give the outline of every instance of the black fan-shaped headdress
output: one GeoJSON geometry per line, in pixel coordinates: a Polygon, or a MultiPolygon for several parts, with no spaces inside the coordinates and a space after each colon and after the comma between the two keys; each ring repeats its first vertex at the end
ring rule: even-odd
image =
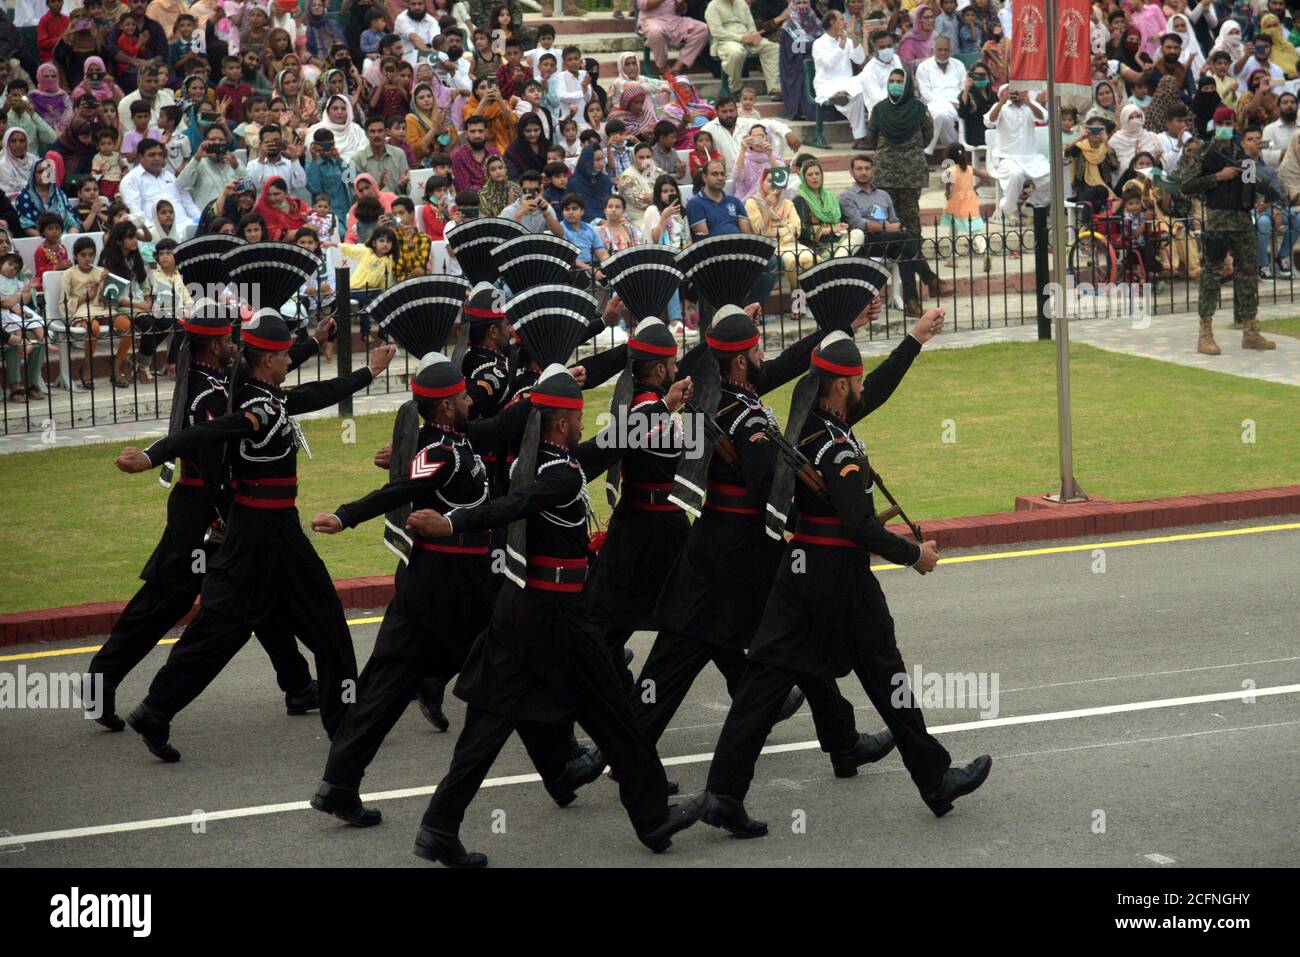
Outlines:
{"type": "Polygon", "coordinates": [[[508,240],[527,234],[525,228],[515,221],[498,217],[490,217],[467,221],[446,230],[445,237],[449,247],[467,279],[473,284],[486,281],[491,282],[497,278],[497,270],[492,254],[495,248],[508,240]]]}
{"type": "Polygon", "coordinates": [[[548,233],[521,235],[497,245],[492,252],[492,258],[497,270],[512,291],[521,292],[543,285],[566,283],[580,250],[574,243],[548,233]]]}
{"type": "Polygon", "coordinates": [[[260,308],[267,308],[279,311],[320,268],[321,256],[296,245],[277,242],[243,244],[228,251],[221,259],[229,282],[250,288],[249,300],[260,308]]]}
{"type": "Polygon", "coordinates": [[[399,345],[418,360],[430,352],[440,351],[445,347],[453,327],[460,316],[470,285],[463,278],[443,275],[431,275],[404,280],[377,296],[369,305],[369,314],[383,336],[399,345]]]}
{"type": "Polygon", "coordinates": [[[563,365],[588,335],[589,325],[597,313],[597,302],[591,295],[574,287],[562,285],[549,285],[538,287],[515,296],[507,302],[506,316],[531,358],[543,368],[555,363],[563,365]]]}
{"type": "Polygon", "coordinates": [[[635,319],[660,318],[672,297],[680,288],[684,278],[677,262],[677,252],[670,247],[661,245],[642,244],[629,247],[608,257],[600,267],[611,287],[635,319]]]}
{"type": "Polygon", "coordinates": [[[776,250],[776,241],[762,236],[749,234],[732,234],[707,238],[696,242],[677,254],[676,261],[686,280],[694,283],[701,295],[715,310],[724,305],[744,306],[748,304],[749,291],[770,262],[776,250]]]}
{"type": "Polygon", "coordinates": [[[210,234],[192,238],[179,244],[174,251],[177,267],[186,285],[197,284],[206,289],[223,286],[231,281],[224,256],[233,249],[247,244],[243,239],[222,234],[210,234]]]}
{"type": "Polygon", "coordinates": [[[879,296],[890,275],[876,263],[859,256],[832,258],[803,272],[799,278],[799,287],[803,291],[807,309],[820,329],[825,332],[848,331],[852,323],[873,299],[879,296]]]}

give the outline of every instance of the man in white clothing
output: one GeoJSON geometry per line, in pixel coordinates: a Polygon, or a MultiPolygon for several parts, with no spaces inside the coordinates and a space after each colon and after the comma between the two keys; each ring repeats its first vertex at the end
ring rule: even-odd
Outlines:
{"type": "Polygon", "coordinates": [[[926,105],[933,121],[934,133],[932,140],[925,150],[926,154],[932,154],[936,147],[945,147],[959,140],[957,106],[966,78],[966,70],[962,63],[951,58],[951,43],[945,35],[934,39],[932,57],[923,60],[915,67],[915,84],[917,97],[926,105]]]}
{"type": "Polygon", "coordinates": [[[864,104],[862,83],[855,73],[855,66],[861,66],[866,60],[865,52],[848,33],[842,13],[832,10],[826,14],[824,22],[826,32],[815,40],[812,46],[812,53],[815,66],[814,81],[814,96],[818,104],[833,103],[838,111],[848,119],[855,139],[854,149],[864,148],[867,131],[867,110],[864,104]]]}
{"type": "Polygon", "coordinates": [[[167,167],[166,147],[156,140],[145,138],[138,146],[139,163],[121,179],[120,194],[132,214],[143,216],[151,215],[157,202],[165,199],[172,203],[178,221],[196,222],[201,214],[189,192],[177,187],[176,176],[167,167]]]}
{"type": "Polygon", "coordinates": [[[583,70],[583,58],[581,50],[575,46],[568,46],[563,49],[563,68],[549,78],[550,90],[560,105],[556,116],[557,124],[566,119],[582,120],[586,104],[592,97],[590,74],[583,70]]]}
{"type": "Polygon", "coordinates": [[[419,52],[431,50],[430,43],[440,32],[436,17],[429,14],[426,8],[427,0],[406,0],[406,10],[395,18],[393,31],[402,39],[404,60],[413,66],[417,64],[419,52]]]}
{"type": "Polygon", "coordinates": [[[873,106],[887,98],[887,84],[889,74],[895,69],[903,67],[901,61],[897,58],[892,35],[883,30],[874,32],[869,39],[874,55],[859,74],[863,96],[863,106],[869,118],[873,106]]]}
{"type": "Polygon", "coordinates": [[[130,108],[136,101],[144,101],[150,105],[150,114],[149,127],[157,129],[160,110],[164,107],[175,105],[176,99],[172,91],[162,87],[163,78],[168,68],[159,66],[146,66],[139,73],[138,88],[121,99],[118,104],[118,111],[120,128],[129,131],[132,127],[130,108]]]}
{"type": "Polygon", "coordinates": [[[1297,97],[1291,93],[1283,93],[1278,98],[1279,118],[1263,127],[1264,150],[1262,155],[1266,164],[1274,166],[1278,165],[1297,132],[1297,97]]]}
{"type": "Polygon", "coordinates": [[[1048,121],[1047,111],[1024,91],[1012,92],[1005,83],[999,90],[998,101],[984,118],[985,128],[997,130],[997,140],[989,155],[989,172],[998,182],[1003,196],[998,211],[1005,222],[1014,224],[1019,221],[1020,195],[1027,179],[1032,183],[1032,191],[1028,201],[1033,206],[1050,204],[1050,169],[1047,157],[1038,152],[1035,139],[1036,120],[1048,121]]]}

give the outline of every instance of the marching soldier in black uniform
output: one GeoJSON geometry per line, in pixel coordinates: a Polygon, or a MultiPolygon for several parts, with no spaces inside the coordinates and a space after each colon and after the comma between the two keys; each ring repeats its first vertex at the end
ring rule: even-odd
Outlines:
{"type": "Polygon", "coordinates": [[[201,608],[152,682],[148,695],[126,720],[143,737],[149,750],[164,761],[179,761],[179,753],[168,741],[170,720],[201,693],[245,643],[253,630],[269,625],[297,635],[316,657],[322,722],[330,736],[338,728],[355,689],[356,667],[351,638],[337,593],[325,567],[303,533],[296,508],[297,450],[306,444],[294,415],[333,406],[347,395],[365,388],[389,364],[396,348],[382,345],[371,352],[370,365],[347,376],[305,384],[286,391],[280,388],[288,372],[291,332],[271,310],[262,310],[244,327],[241,338],[251,377],[236,391],[234,413],[194,425],[156,443],[146,451],[124,448],[116,463],[123,472],[143,472],[178,456],[192,461],[206,446],[231,441],[234,496],[226,538],[203,581],[201,608]]]}
{"type": "MultiPolygon", "coordinates": [[[[761,335],[750,315],[732,306],[719,309],[706,337],[721,367],[722,389],[717,422],[730,438],[739,459],[733,463],[714,453],[708,466],[708,499],[663,587],[653,613],[661,628],[631,695],[639,724],[648,741],[657,742],[703,667],[712,660],[724,676],[733,695],[744,667],[744,652],[755,632],[783,547],[765,534],[762,512],[775,466],[775,452],[765,433],[777,423],[759,396],[788,382],[805,370],[819,334],[803,338],[770,362],[763,363],[761,335]]],[[[836,776],[853,776],[860,765],[877,759],[893,747],[887,733],[870,735],[856,731],[852,707],[839,693],[832,679],[798,683],[811,707],[819,741],[831,758],[836,776]]],[[[803,698],[793,695],[779,712],[784,718],[798,708],[803,698]]]]}
{"type": "Polygon", "coordinates": [[[924,343],[943,326],[943,311],[934,309],[920,319],[909,336],[863,380],[861,354],[845,332],[829,334],[812,357],[812,371],[817,375],[817,405],[798,430],[800,448],[825,487],[820,492],[803,483],[796,486],[794,531],[782,561],[716,749],[708,779],[706,821],[745,838],[766,834],[766,824],[750,819],[743,806],[756,761],[782,701],[795,683],[856,673],[877,711],[884,717],[906,765],[924,800],[938,817],[950,811],[953,800],[976,789],[987,776],[992,760],[986,755],[956,771],[945,748],[927,732],[919,705],[908,697],[898,706],[891,700],[897,681],[906,676],[885,597],[870,567],[870,552],[926,575],[939,559],[932,541],[919,545],[889,533],[876,518],[868,460],[864,447],[851,431],[853,424],[882,404],[893,392],[924,343]]]}
{"type": "MultiPolygon", "coordinates": [[[[193,607],[207,566],[216,551],[208,532],[220,530],[231,503],[222,448],[214,446],[201,451],[193,461],[183,460],[167,505],[167,520],[164,532],[140,577],[146,584],[134,595],[113,627],[111,635],[90,662],[90,674],[103,674],[103,700],[98,723],[112,731],[122,731],[126,725],[116,713],[115,692],[124,678],[193,607]]],[[[232,311],[213,305],[200,309],[193,318],[180,321],[186,336],[188,366],[182,361],[183,386],[178,386],[174,401],[180,404],[173,415],[176,430],[225,415],[227,403],[227,370],[236,354],[230,331],[232,311]]],[[[265,627],[256,635],[273,663],[289,715],[305,714],[318,707],[317,687],[291,633],[265,627]]],[[[332,318],[321,323],[316,337],[291,349],[291,369],[313,355],[334,326],[332,318]]]]}
{"type": "MultiPolygon", "coordinates": [[[[422,680],[433,674],[441,686],[459,672],[474,638],[489,624],[499,579],[491,568],[490,530],[428,540],[413,535],[410,563],[400,563],[395,578],[395,594],[384,615],[372,653],[359,678],[357,698],[332,741],[323,779],[311,805],[359,827],[380,823],[381,812],[361,807],[359,789],[364,772],[422,680]]],[[[490,420],[469,421],[470,400],[466,380],[441,353],[430,353],[411,385],[424,424],[408,476],[330,513],[319,513],[312,521],[314,531],[331,535],[379,516],[404,503],[449,515],[481,505],[488,500],[488,474],[471,443],[490,439],[490,429],[508,426],[508,417],[527,419],[527,406],[490,420]]],[[[562,806],[577,796],[564,775],[547,780],[547,788],[562,806]]]]}
{"type": "Polygon", "coordinates": [[[489,283],[479,283],[472,290],[463,310],[462,319],[469,326],[469,345],[462,362],[462,370],[471,402],[470,419],[490,417],[495,414],[506,393],[509,382],[509,362],[508,351],[511,345],[512,331],[505,314],[500,308],[502,291],[489,283]]]}
{"type": "MultiPolygon", "coordinates": [[[[668,848],[673,834],[697,821],[701,808],[693,801],[669,807],[664,769],[653,748],[638,732],[607,650],[588,615],[582,593],[588,564],[588,475],[598,474],[618,459],[623,450],[596,439],[581,445],[583,395],[575,379],[559,365],[549,367],[530,393],[530,432],[537,427],[535,478],[523,484],[532,470],[531,451],[525,441],[511,493],[477,508],[444,515],[428,510],[412,512],[407,526],[426,539],[473,533],[516,521],[525,523],[523,548],[498,599],[489,628],[474,643],[454,691],[468,703],[465,724],[447,774],[438,785],[417,838],[415,854],[453,866],[483,866],[486,856],[467,852],[457,836],[465,811],[512,731],[533,737],[530,754],[541,768],[562,759],[568,748],[562,723],[575,715],[619,774],[621,798],[640,840],[657,853],[668,848]]],[[[659,406],[665,416],[689,395],[689,380],[682,380],[659,406]]]]}

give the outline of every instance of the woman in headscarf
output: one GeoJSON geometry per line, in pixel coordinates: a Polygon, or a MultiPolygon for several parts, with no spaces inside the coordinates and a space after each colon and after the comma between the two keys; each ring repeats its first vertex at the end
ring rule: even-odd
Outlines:
{"type": "Polygon", "coordinates": [[[654,196],[653,187],[657,178],[665,174],[655,166],[652,147],[649,143],[638,143],[633,149],[633,160],[624,171],[617,176],[616,185],[619,194],[625,198],[627,218],[632,222],[639,224],[646,210],[653,204],[654,196]]]}
{"type": "Polygon", "coordinates": [[[509,179],[506,161],[497,156],[492,156],[486,161],[486,180],[479,190],[479,217],[497,217],[504,208],[517,200],[520,195],[520,187],[509,179]]]}
{"type": "Polygon", "coordinates": [[[25,189],[30,181],[32,171],[37,159],[29,150],[27,133],[19,127],[9,127],[5,133],[0,148],[0,191],[12,200],[25,189]]]}
{"type": "Polygon", "coordinates": [[[340,156],[346,160],[350,160],[351,156],[369,144],[363,129],[351,119],[353,105],[345,95],[332,94],[327,101],[322,120],[308,131],[309,142],[317,130],[325,129],[330,131],[340,156]]]}
{"type": "Polygon", "coordinates": [[[446,113],[437,104],[436,96],[432,86],[426,83],[420,83],[415,86],[406,120],[406,140],[413,152],[417,165],[425,167],[430,166],[429,159],[433,153],[447,151],[453,139],[446,123],[446,113]]]}
{"type": "Polygon", "coordinates": [[[853,243],[860,245],[864,238],[859,230],[851,237],[849,227],[844,221],[842,211],[835,193],[824,186],[822,165],[817,160],[810,160],[801,167],[799,188],[793,202],[801,226],[800,241],[821,261],[837,253],[844,255],[851,253],[853,243]]]}
{"type": "Polygon", "coordinates": [[[581,196],[586,204],[582,220],[589,222],[603,217],[605,201],[613,191],[613,184],[609,176],[604,170],[605,154],[596,144],[588,144],[581,152],[572,175],[569,180],[569,190],[581,196]]]}
{"type": "Polygon", "coordinates": [[[1144,116],[1141,108],[1131,103],[1125,105],[1120,112],[1118,128],[1110,137],[1109,144],[1114,151],[1121,168],[1126,168],[1135,154],[1142,151],[1154,153],[1159,152],[1159,145],[1155,135],[1143,128],[1144,116]]]}
{"type": "Polygon", "coordinates": [[[379,203],[381,210],[386,213],[391,210],[391,206],[396,194],[381,190],[376,179],[370,173],[363,173],[356,176],[353,186],[357,202],[353,203],[347,214],[347,227],[350,231],[357,224],[357,205],[362,200],[372,198],[376,199],[379,203]]]}
{"type": "Polygon", "coordinates": [[[1202,52],[1202,48],[1193,28],[1190,18],[1185,13],[1173,13],[1169,19],[1169,31],[1181,37],[1182,43],[1180,62],[1186,65],[1192,77],[1199,77],[1206,65],[1206,59],[1202,52]]]}
{"type": "Polygon", "coordinates": [[[61,133],[66,127],[74,112],[72,100],[67,91],[62,89],[59,82],[58,68],[52,62],[40,64],[36,72],[36,86],[28,95],[36,114],[56,131],[61,133]]]}
{"type": "Polygon", "coordinates": [[[83,76],[87,64],[93,59],[98,59],[102,71],[103,36],[96,26],[95,21],[80,11],[79,16],[70,20],[68,28],[55,46],[54,59],[70,82],[83,76]]]}
{"type": "Polygon", "coordinates": [[[1197,83],[1197,92],[1192,100],[1191,109],[1195,117],[1196,133],[1197,138],[1206,138],[1209,134],[1209,125],[1212,119],[1214,111],[1223,105],[1222,101],[1218,93],[1215,78],[1211,75],[1207,74],[1199,77],[1197,83]]]}
{"type": "Polygon", "coordinates": [[[636,51],[627,51],[619,56],[617,63],[617,78],[610,83],[608,97],[611,102],[619,103],[625,89],[632,85],[638,86],[645,92],[662,100],[666,100],[670,85],[665,80],[642,76],[640,72],[640,53],[636,51]]]}
{"type": "Polygon", "coordinates": [[[90,173],[91,165],[96,149],[93,139],[95,122],[74,118],[69,124],[53,147],[52,152],[62,157],[68,175],[81,175],[90,173]]]}
{"type": "Polygon", "coordinates": [[[1268,36],[1272,41],[1272,52],[1269,60],[1279,67],[1287,77],[1293,77],[1297,71],[1297,65],[1300,59],[1297,55],[1296,47],[1292,45],[1283,29],[1277,16],[1271,12],[1263,15],[1260,19],[1260,34],[1268,36]]]}
{"type": "Polygon", "coordinates": [[[286,240],[288,234],[295,231],[304,225],[310,209],[306,203],[290,194],[285,179],[278,177],[273,177],[266,182],[258,199],[253,208],[254,212],[261,215],[266,225],[267,239],[273,241],[286,240]]]}
{"type": "Polygon", "coordinates": [[[528,171],[542,172],[547,162],[546,157],[547,143],[544,137],[544,127],[539,117],[533,112],[520,117],[517,127],[516,137],[505,154],[509,178],[517,182],[521,174],[528,171]]]}
{"type": "Polygon", "coordinates": [[[518,117],[507,101],[499,98],[487,100],[488,91],[497,91],[495,77],[480,77],[473,82],[473,94],[465,104],[462,115],[464,119],[476,114],[482,116],[486,123],[488,145],[494,147],[499,154],[504,154],[514,138],[518,117]]]}
{"type": "Polygon", "coordinates": [[[624,87],[619,99],[619,107],[609,115],[609,120],[619,119],[623,124],[629,140],[651,136],[655,125],[659,119],[646,89],[637,83],[624,87]]]}
{"type": "Polygon", "coordinates": [[[914,25],[902,38],[898,50],[898,54],[910,73],[914,68],[915,63],[932,56],[935,19],[933,7],[919,6],[914,10],[914,25]]]}
{"type": "Polygon", "coordinates": [[[308,0],[306,20],[306,47],[309,54],[314,58],[322,61],[327,60],[330,46],[346,43],[341,26],[326,15],[326,0],[308,0]]]}
{"type": "Polygon", "coordinates": [[[304,119],[316,110],[316,98],[306,92],[300,70],[289,68],[280,70],[276,75],[273,86],[273,94],[283,100],[290,111],[304,119]]]}
{"type": "Polygon", "coordinates": [[[1217,51],[1222,50],[1228,53],[1233,65],[1246,53],[1243,42],[1241,26],[1234,20],[1229,19],[1222,22],[1215,42],[1210,51],[1210,57],[1217,51]]]}
{"type": "Polygon", "coordinates": [[[1247,80],[1248,92],[1240,97],[1236,109],[1237,118],[1235,124],[1239,135],[1252,126],[1264,127],[1278,118],[1280,110],[1277,97],[1270,89],[1263,89],[1263,84],[1268,78],[1264,70],[1256,70],[1247,80]]]}
{"type": "Polygon", "coordinates": [[[1113,180],[1120,167],[1114,148],[1107,141],[1108,134],[1114,127],[1100,109],[1092,108],[1085,116],[1080,133],[1064,150],[1064,157],[1069,166],[1074,202],[1089,206],[1094,213],[1108,209],[1109,200],[1114,196],[1113,180]]]}
{"type": "Polygon", "coordinates": [[[778,254],[792,290],[796,282],[798,271],[811,268],[815,262],[813,251],[799,242],[802,227],[798,213],[793,202],[785,196],[785,189],[773,185],[773,170],[767,169],[762,172],[757,189],[744,203],[752,232],[776,241],[778,254]]]}
{"type": "Polygon", "coordinates": [[[1142,37],[1140,50],[1153,60],[1159,55],[1160,37],[1168,31],[1166,17],[1159,3],[1147,0],[1128,0],[1127,19],[1132,28],[1136,28],[1142,37]]]}
{"type": "Polygon", "coordinates": [[[1093,84],[1093,108],[1101,111],[1112,126],[1118,125],[1118,113],[1121,107],[1122,98],[1118,92],[1116,83],[1111,80],[1100,80],[1093,84]]]}
{"type": "Polygon", "coordinates": [[[93,95],[100,102],[110,100],[115,104],[119,102],[125,94],[109,75],[103,60],[98,56],[90,56],[85,62],[83,81],[71,92],[74,100],[86,93],[93,95]]]}
{"type": "Polygon", "coordinates": [[[782,26],[779,42],[780,50],[779,69],[786,116],[793,120],[815,120],[817,104],[806,92],[804,78],[804,63],[808,58],[813,42],[825,32],[823,24],[812,4],[812,0],[795,0],[791,14],[782,26]]]}
{"type": "Polygon", "coordinates": [[[53,158],[40,159],[33,165],[27,186],[17,196],[14,203],[25,233],[30,236],[38,236],[37,223],[41,215],[51,213],[63,217],[65,232],[78,232],[81,226],[67,198],[59,186],[58,167],[53,158]]]}
{"type": "MultiPolygon", "coordinates": [[[[1145,110],[1145,129],[1158,135],[1166,131],[1168,111],[1180,102],[1179,95],[1182,86],[1173,75],[1164,75],[1159,78],[1151,101],[1145,110]]],[[[1153,70],[1152,76],[1156,75],[1153,70]]]]}
{"type": "Polygon", "coordinates": [[[754,123],[741,139],[740,149],[733,173],[733,196],[745,203],[749,198],[759,192],[765,173],[771,168],[784,166],[768,138],[766,129],[761,123],[754,123]]]}
{"type": "Polygon", "coordinates": [[[964,124],[966,142],[971,146],[985,146],[985,132],[983,118],[992,108],[997,99],[987,67],[984,62],[978,61],[971,66],[967,75],[968,83],[958,98],[957,114],[964,124]]]}
{"type": "Polygon", "coordinates": [[[929,182],[924,148],[933,139],[933,122],[926,107],[915,97],[911,77],[902,68],[895,68],[887,78],[887,97],[873,107],[868,123],[866,149],[877,151],[875,158],[875,185],[891,194],[903,231],[920,236],[919,198],[929,182]]]}
{"type": "Polygon", "coordinates": [[[716,116],[715,108],[700,97],[692,81],[687,76],[679,76],[672,79],[672,94],[661,110],[662,118],[675,123],[679,128],[679,136],[675,144],[675,149],[692,150],[696,133],[716,116]],[[689,122],[687,118],[688,112],[690,116],[689,122]]]}
{"type": "Polygon", "coordinates": [[[237,22],[239,33],[239,50],[259,49],[263,50],[267,48],[272,28],[270,17],[266,10],[249,2],[241,10],[237,22]]]}

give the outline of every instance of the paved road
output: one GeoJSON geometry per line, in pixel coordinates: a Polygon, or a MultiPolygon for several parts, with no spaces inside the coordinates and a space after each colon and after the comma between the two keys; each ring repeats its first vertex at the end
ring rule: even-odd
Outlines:
{"type": "MultiPolygon", "coordinates": [[[[749,800],[750,811],[774,824],[768,839],[741,843],[703,825],[680,835],[670,853],[654,857],[636,842],[609,781],[596,782],[566,811],[552,806],[517,740],[508,745],[466,819],[463,838],[502,866],[1066,865],[1070,866],[1293,865],[1300,863],[1300,640],[1300,591],[1296,587],[1300,524],[1275,521],[1182,530],[1190,539],[1121,546],[1133,533],[1079,543],[965,551],[924,580],[905,569],[882,570],[907,664],[931,672],[984,672],[999,678],[998,717],[981,719],[978,707],[928,707],[927,720],[958,761],[989,751],[996,761],[990,782],[943,820],[935,820],[918,798],[896,754],[854,779],[836,780],[816,745],[806,708],[772,734],[749,800]],[[1243,686],[1260,691],[1251,703],[1241,699],[1243,686]]],[[[381,827],[355,831],[304,807],[319,778],[327,746],[316,718],[286,718],[265,656],[254,642],[172,728],[184,760],[170,767],[153,760],[133,733],[108,734],[68,711],[0,710],[0,830],[0,866],[237,865],[419,865],[409,849],[429,791],[445,769],[464,711],[451,701],[452,734],[437,734],[412,707],[389,738],[362,790],[385,795],[381,827]],[[236,813],[195,828],[185,817],[198,811],[236,813]]],[[[705,672],[663,740],[659,751],[687,793],[700,788],[728,701],[721,679],[705,672]]],[[[0,660],[4,671],[84,669],[90,655],[0,660]]],[[[128,681],[119,698],[129,709],[164,656],[161,649],[128,681]]],[[[853,679],[841,681],[865,730],[881,724],[853,679]]],[[[353,626],[360,660],[370,652],[375,625],[353,626]]],[[[643,661],[652,636],[638,633],[631,645],[643,661]]],[[[45,645],[3,651],[9,656],[57,650],[45,645]]]]}

